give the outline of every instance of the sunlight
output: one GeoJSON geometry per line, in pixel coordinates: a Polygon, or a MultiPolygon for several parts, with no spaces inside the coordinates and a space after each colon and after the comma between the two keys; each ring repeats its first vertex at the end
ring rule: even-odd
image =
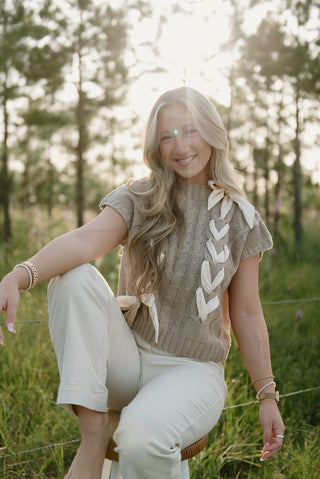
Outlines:
{"type": "Polygon", "coordinates": [[[135,110],[144,118],[148,115],[149,109],[158,96],[166,90],[184,85],[194,87],[223,104],[228,105],[230,100],[229,84],[226,75],[232,60],[231,54],[222,51],[221,45],[227,41],[230,33],[229,16],[230,12],[222,0],[212,1],[204,0],[200,2],[192,2],[185,0],[179,3],[180,11],[165,19],[160,39],[156,39],[155,29],[160,15],[164,13],[164,7],[169,4],[163,0],[155,5],[153,19],[147,19],[138,26],[133,33],[133,40],[139,44],[141,40],[154,42],[159,50],[159,56],[152,58],[145,45],[136,48],[137,57],[148,65],[154,65],[164,70],[157,74],[142,73],[134,84],[129,101],[135,110]]]}
{"type": "Polygon", "coordinates": [[[220,54],[221,44],[228,40],[229,30],[229,22],[227,13],[221,2],[201,2],[201,4],[196,4],[192,14],[178,13],[172,16],[166,24],[159,46],[161,52],[170,70],[170,75],[175,83],[186,84],[203,90],[206,77],[210,79],[210,85],[207,84],[205,89],[212,92],[223,89],[224,93],[223,103],[228,101],[228,88],[226,79],[221,83],[221,72],[231,60],[230,56],[220,54]],[[219,9],[218,3],[222,5],[219,9]]]}

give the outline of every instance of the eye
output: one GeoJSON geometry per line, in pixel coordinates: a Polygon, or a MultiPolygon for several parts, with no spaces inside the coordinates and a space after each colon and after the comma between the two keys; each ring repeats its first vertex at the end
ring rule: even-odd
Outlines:
{"type": "Polygon", "coordinates": [[[191,127],[187,129],[186,132],[187,135],[191,135],[197,133],[197,129],[192,127],[191,127]]]}
{"type": "Polygon", "coordinates": [[[168,142],[172,140],[172,136],[170,135],[165,135],[160,138],[161,142],[168,142]]]}

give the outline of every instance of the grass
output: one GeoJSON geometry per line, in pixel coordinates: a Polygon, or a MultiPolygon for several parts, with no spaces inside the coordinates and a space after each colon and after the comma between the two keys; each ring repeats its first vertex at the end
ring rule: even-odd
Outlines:
{"type": "MultiPolygon", "coordinates": [[[[6,345],[0,351],[0,456],[71,441],[79,439],[77,421],[69,414],[55,405],[58,377],[55,357],[51,344],[46,321],[24,325],[22,321],[47,320],[46,285],[40,285],[37,289],[22,295],[15,336],[5,335],[6,345]]],[[[259,460],[259,451],[262,447],[262,435],[258,420],[258,405],[240,407],[224,411],[217,426],[211,432],[206,450],[190,462],[191,479],[234,479],[238,478],[309,479],[320,477],[320,460],[319,456],[320,436],[320,391],[314,391],[281,399],[280,406],[287,428],[284,447],[281,453],[262,464],[259,460]]],[[[269,331],[273,366],[280,394],[320,386],[319,321],[320,301],[263,305],[269,331]]],[[[295,259],[290,241],[276,244],[276,254],[266,253],[261,264],[260,285],[262,302],[277,301],[320,297],[320,252],[317,237],[320,231],[310,222],[305,239],[304,252],[299,262],[295,259]]],[[[46,448],[0,459],[0,474],[4,479],[25,478],[62,478],[76,451],[78,443],[74,442],[66,445],[46,448]]],[[[56,221],[49,221],[40,210],[33,210],[29,217],[28,228],[24,219],[17,216],[15,221],[14,242],[10,253],[0,267],[1,276],[18,261],[31,255],[49,239],[74,226],[72,217],[56,210],[54,217],[56,221]]],[[[234,341],[226,365],[226,378],[228,386],[227,406],[248,402],[254,400],[254,392],[234,341]]],[[[113,288],[116,288],[117,266],[116,254],[111,254],[99,262],[99,269],[112,280],[113,288]]]]}

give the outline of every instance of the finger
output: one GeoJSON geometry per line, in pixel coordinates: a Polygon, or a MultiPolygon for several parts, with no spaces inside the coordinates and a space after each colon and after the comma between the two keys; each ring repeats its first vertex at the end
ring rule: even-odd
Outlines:
{"type": "Polygon", "coordinates": [[[273,439],[272,428],[271,426],[264,426],[263,429],[263,442],[265,446],[271,444],[273,439]]]}
{"type": "Polygon", "coordinates": [[[283,437],[274,437],[271,443],[266,443],[261,452],[260,462],[261,461],[263,461],[267,459],[272,456],[282,448],[283,441],[283,437]]]}
{"type": "Polygon", "coordinates": [[[262,462],[269,458],[274,454],[280,450],[280,447],[271,447],[271,445],[269,446],[265,446],[262,451],[261,454],[260,461],[262,462]]]}
{"type": "MultiPolygon", "coordinates": [[[[272,444],[274,440],[278,436],[283,436],[285,428],[283,424],[279,424],[277,420],[277,423],[274,425],[267,423],[263,424],[263,441],[264,445],[268,444],[272,444]]],[[[283,439],[282,437],[278,437],[278,439],[283,439]]]]}
{"type": "Polygon", "coordinates": [[[8,331],[14,334],[16,333],[14,326],[16,321],[16,316],[18,305],[19,304],[15,302],[17,301],[10,301],[9,299],[8,303],[6,316],[5,320],[8,331]]]}
{"type": "Polygon", "coordinates": [[[14,325],[15,323],[10,321],[7,323],[7,327],[8,331],[12,333],[13,334],[17,333],[16,332],[15,327],[14,329],[14,325]]]}
{"type": "Polygon", "coordinates": [[[280,439],[284,439],[284,437],[285,427],[283,423],[280,425],[275,425],[273,429],[273,436],[276,438],[280,439]]]}
{"type": "MultiPolygon", "coordinates": [[[[0,325],[0,345],[3,346],[4,344],[4,338],[3,333],[0,325]]],[[[6,310],[5,306],[0,302],[0,313],[1,315],[2,311],[5,311],[6,310]]]]}

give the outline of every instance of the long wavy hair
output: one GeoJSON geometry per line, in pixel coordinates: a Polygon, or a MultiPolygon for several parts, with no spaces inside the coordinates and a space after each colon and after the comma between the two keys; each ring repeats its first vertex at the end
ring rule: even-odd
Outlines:
{"type": "Polygon", "coordinates": [[[144,138],[144,161],[150,170],[148,188],[138,191],[133,182],[129,187],[134,195],[137,209],[145,219],[140,229],[129,242],[129,252],[133,257],[135,261],[138,294],[149,289],[156,289],[159,285],[161,278],[161,244],[177,225],[183,225],[183,215],[177,203],[178,182],[177,177],[173,170],[162,160],[159,149],[158,115],[164,107],[177,103],[182,104],[188,108],[200,134],[212,148],[210,163],[211,178],[217,186],[223,188],[228,192],[234,192],[246,196],[238,183],[234,169],[228,157],[228,134],[214,105],[202,94],[193,88],[183,87],[166,92],[160,96],[151,110],[146,126],[144,138]]]}

